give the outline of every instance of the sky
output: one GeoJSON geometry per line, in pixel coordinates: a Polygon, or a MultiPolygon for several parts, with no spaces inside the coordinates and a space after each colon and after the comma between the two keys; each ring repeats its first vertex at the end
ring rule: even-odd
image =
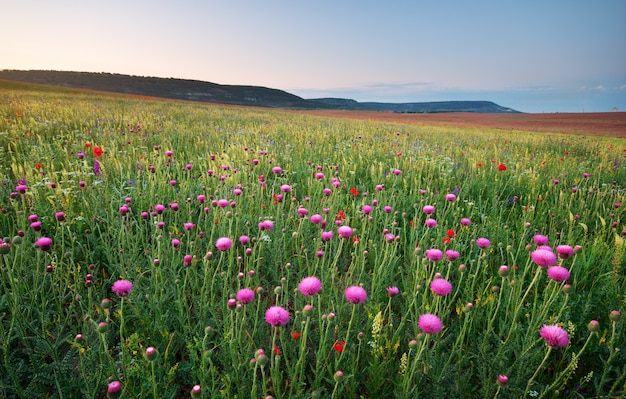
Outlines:
{"type": "Polygon", "coordinates": [[[305,1],[251,0],[177,0],[111,0],[104,2],[81,0],[21,0],[3,2],[1,7],[0,40],[0,69],[85,71],[200,80],[221,84],[264,86],[283,90],[305,98],[338,97],[360,101],[407,102],[462,100],[487,100],[524,112],[591,112],[626,111],[626,0],[551,0],[500,1],[477,0],[408,1],[327,0],[305,1]]]}

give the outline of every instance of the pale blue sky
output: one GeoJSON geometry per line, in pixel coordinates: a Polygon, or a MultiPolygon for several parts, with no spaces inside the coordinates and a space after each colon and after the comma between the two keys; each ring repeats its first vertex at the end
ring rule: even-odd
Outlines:
{"type": "Polygon", "coordinates": [[[281,89],[305,98],[324,97],[343,97],[363,101],[406,102],[454,100],[488,100],[526,112],[580,112],[609,111],[614,107],[626,112],[626,0],[496,1],[394,1],[320,0],[316,1],[238,0],[213,1],[115,0],[100,2],[85,0],[6,0],[0,7],[0,69],[46,69],[103,72],[203,80],[221,84],[257,85],[281,89]]]}

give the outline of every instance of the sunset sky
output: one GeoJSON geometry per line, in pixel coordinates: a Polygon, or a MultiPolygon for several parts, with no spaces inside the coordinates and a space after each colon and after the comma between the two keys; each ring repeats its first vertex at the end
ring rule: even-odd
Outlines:
{"type": "Polygon", "coordinates": [[[551,1],[402,1],[324,0],[312,1],[238,0],[220,1],[111,0],[104,2],[65,0],[22,0],[2,2],[0,31],[0,69],[40,69],[120,73],[134,75],[193,79],[225,84],[255,85],[281,89],[305,98],[330,97],[352,98],[359,101],[410,102],[454,100],[487,100],[525,112],[608,112],[614,107],[626,112],[626,0],[585,1],[581,0],[551,1]]]}

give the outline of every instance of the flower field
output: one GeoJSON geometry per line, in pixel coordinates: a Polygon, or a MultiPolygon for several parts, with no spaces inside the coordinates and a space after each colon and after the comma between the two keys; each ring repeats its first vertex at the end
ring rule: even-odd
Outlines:
{"type": "Polygon", "coordinates": [[[15,398],[425,398],[622,397],[626,392],[626,336],[623,315],[626,299],[626,142],[618,138],[437,126],[322,117],[277,110],[228,107],[47,88],[0,82],[0,238],[0,329],[0,397],[15,398]]]}

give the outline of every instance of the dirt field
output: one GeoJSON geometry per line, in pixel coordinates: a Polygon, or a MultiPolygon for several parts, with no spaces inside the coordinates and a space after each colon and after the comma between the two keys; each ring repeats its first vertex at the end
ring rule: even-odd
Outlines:
{"type": "Polygon", "coordinates": [[[596,135],[626,138],[626,112],[588,113],[558,113],[536,114],[496,114],[462,113],[407,114],[388,112],[354,111],[318,110],[314,111],[295,111],[307,114],[332,117],[377,120],[391,122],[430,125],[468,127],[479,127],[499,129],[545,132],[553,132],[591,136],[596,135]]]}

